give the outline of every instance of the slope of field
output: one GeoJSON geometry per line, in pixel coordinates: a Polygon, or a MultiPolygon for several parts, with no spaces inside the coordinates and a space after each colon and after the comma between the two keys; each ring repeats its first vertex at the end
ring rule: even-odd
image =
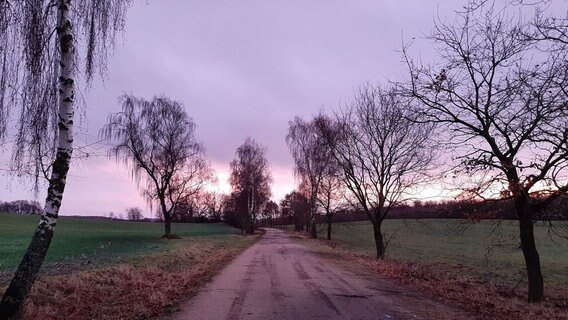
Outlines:
{"type": "MultiPolygon", "coordinates": [[[[482,221],[473,225],[463,220],[446,220],[429,219],[425,220],[387,220],[383,223],[387,239],[390,238],[387,249],[387,258],[414,262],[444,264],[448,265],[448,272],[471,274],[482,280],[504,282],[515,284],[525,280],[525,272],[523,258],[519,245],[517,224],[513,221],[503,221],[499,223],[492,221],[482,221]]],[[[568,286],[568,239],[550,235],[548,226],[540,223],[535,228],[537,246],[539,250],[546,285],[568,286]]],[[[332,238],[341,246],[350,250],[370,255],[375,255],[375,246],[372,235],[372,226],[367,222],[352,222],[333,224],[332,238]]],[[[323,225],[319,236],[325,237],[323,225]]],[[[566,234],[566,229],[557,232],[566,234]]]]}
{"type": "MultiPolygon", "coordinates": [[[[47,265],[56,263],[85,264],[117,260],[148,251],[164,250],[170,248],[175,242],[159,239],[163,232],[163,223],[156,223],[84,219],[61,217],[55,231],[55,235],[47,257],[47,265]]],[[[23,255],[39,220],[39,216],[28,216],[4,214],[0,214],[0,273],[12,270],[16,267],[23,255]]],[[[172,232],[183,237],[197,237],[214,238],[232,236],[237,236],[238,230],[222,224],[173,224],[172,232]]]]}

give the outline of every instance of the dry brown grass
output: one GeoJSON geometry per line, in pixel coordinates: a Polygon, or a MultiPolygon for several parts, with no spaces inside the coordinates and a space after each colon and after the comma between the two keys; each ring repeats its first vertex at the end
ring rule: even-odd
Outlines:
{"type": "Polygon", "coordinates": [[[350,262],[343,265],[353,265],[353,262],[375,273],[392,279],[398,283],[414,288],[448,305],[454,306],[473,313],[484,319],[568,319],[568,292],[567,288],[547,287],[545,292],[547,297],[546,301],[536,304],[527,304],[526,299],[526,290],[524,285],[512,287],[475,279],[467,274],[467,267],[439,263],[435,264],[425,264],[392,260],[377,260],[367,255],[353,253],[342,248],[332,241],[320,240],[316,242],[310,240],[305,240],[324,257],[341,262],[350,262]],[[456,272],[456,269],[463,269],[464,272],[456,272]]]}
{"type": "Polygon", "coordinates": [[[123,264],[102,269],[42,278],[37,281],[24,308],[23,319],[145,319],[166,314],[175,310],[177,304],[194,294],[240,252],[253,243],[256,237],[236,238],[196,243],[185,239],[174,249],[163,252],[138,256],[123,264]]]}

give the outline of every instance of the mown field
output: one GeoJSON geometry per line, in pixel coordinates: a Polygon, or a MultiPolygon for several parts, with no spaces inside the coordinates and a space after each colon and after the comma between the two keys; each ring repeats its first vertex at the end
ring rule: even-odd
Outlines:
{"type": "MultiPolygon", "coordinates": [[[[506,282],[512,284],[525,280],[525,272],[523,258],[519,245],[517,224],[513,221],[503,221],[498,224],[494,221],[484,221],[474,224],[461,220],[424,219],[426,220],[385,220],[384,227],[387,238],[390,238],[387,249],[387,258],[416,262],[438,264],[448,264],[447,272],[467,273],[486,281],[506,282]]],[[[540,223],[534,228],[546,285],[568,286],[568,239],[551,235],[548,225],[540,223]]],[[[369,222],[351,222],[334,224],[332,237],[340,246],[350,250],[371,255],[375,255],[375,246],[372,236],[372,228],[369,222]]],[[[322,224],[319,237],[325,237],[325,230],[322,224]]],[[[558,233],[568,234],[567,230],[559,226],[558,233]]]]}
{"type": "MultiPolygon", "coordinates": [[[[75,218],[61,217],[57,226],[55,235],[46,260],[47,264],[62,263],[75,263],[86,264],[109,261],[115,261],[149,251],[158,251],[172,248],[178,242],[159,239],[163,232],[163,223],[148,223],[121,221],[81,219],[75,218]]],[[[16,267],[23,255],[39,220],[38,216],[28,216],[4,214],[0,214],[0,272],[12,270],[16,267]]],[[[239,231],[223,224],[173,224],[172,232],[183,237],[191,237],[196,240],[200,238],[210,241],[218,239],[238,237],[239,231]]]]}

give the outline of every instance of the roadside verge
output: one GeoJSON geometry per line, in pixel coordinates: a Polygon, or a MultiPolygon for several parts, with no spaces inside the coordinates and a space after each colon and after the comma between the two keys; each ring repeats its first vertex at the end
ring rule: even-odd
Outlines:
{"type": "Polygon", "coordinates": [[[136,255],[117,265],[103,268],[69,273],[64,275],[41,277],[34,286],[24,308],[23,319],[143,319],[166,315],[176,310],[176,305],[192,296],[236,256],[257,241],[261,235],[243,237],[235,235],[220,237],[187,237],[176,241],[172,249],[136,255]]]}
{"type": "Polygon", "coordinates": [[[554,288],[547,288],[547,301],[537,304],[528,304],[525,299],[527,293],[519,288],[512,288],[489,282],[481,281],[469,276],[465,272],[457,277],[455,272],[445,272],[445,268],[451,268],[452,266],[441,264],[425,264],[387,259],[383,260],[377,260],[368,255],[352,252],[336,241],[330,241],[319,239],[310,239],[308,235],[304,233],[291,232],[293,239],[311,248],[323,258],[353,272],[366,273],[392,280],[396,283],[419,291],[443,303],[472,313],[483,319],[568,319],[568,297],[565,290],[554,288]]]}

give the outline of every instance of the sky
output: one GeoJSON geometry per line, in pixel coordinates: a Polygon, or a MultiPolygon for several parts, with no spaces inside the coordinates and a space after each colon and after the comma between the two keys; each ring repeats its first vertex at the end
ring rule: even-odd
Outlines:
{"type": "MultiPolygon", "coordinates": [[[[196,135],[206,148],[206,153],[219,177],[220,191],[228,191],[229,162],[233,159],[236,149],[248,135],[266,147],[273,176],[273,199],[277,201],[294,188],[293,161],[284,140],[290,120],[296,115],[307,118],[320,110],[330,111],[349,101],[357,87],[365,82],[378,83],[401,79],[405,73],[399,52],[403,39],[419,38],[431,31],[435,17],[452,17],[454,10],[462,8],[466,1],[417,0],[347,1],[322,0],[302,1],[279,0],[269,1],[211,1],[135,0],[127,14],[126,30],[107,66],[108,72],[104,79],[95,80],[88,91],[79,83],[86,108],[79,112],[80,120],[76,143],[90,154],[73,161],[61,210],[61,215],[107,215],[111,211],[122,213],[126,207],[139,206],[149,215],[147,205],[125,167],[106,157],[106,146],[98,142],[98,132],[110,113],[120,111],[118,97],[125,92],[149,99],[156,95],[165,95],[182,103],[197,125],[196,135]]],[[[0,178],[0,200],[34,199],[28,184],[3,174],[0,178]]],[[[44,192],[36,197],[43,203],[44,192]]],[[[4,160],[0,168],[9,166],[4,160]]]]}

